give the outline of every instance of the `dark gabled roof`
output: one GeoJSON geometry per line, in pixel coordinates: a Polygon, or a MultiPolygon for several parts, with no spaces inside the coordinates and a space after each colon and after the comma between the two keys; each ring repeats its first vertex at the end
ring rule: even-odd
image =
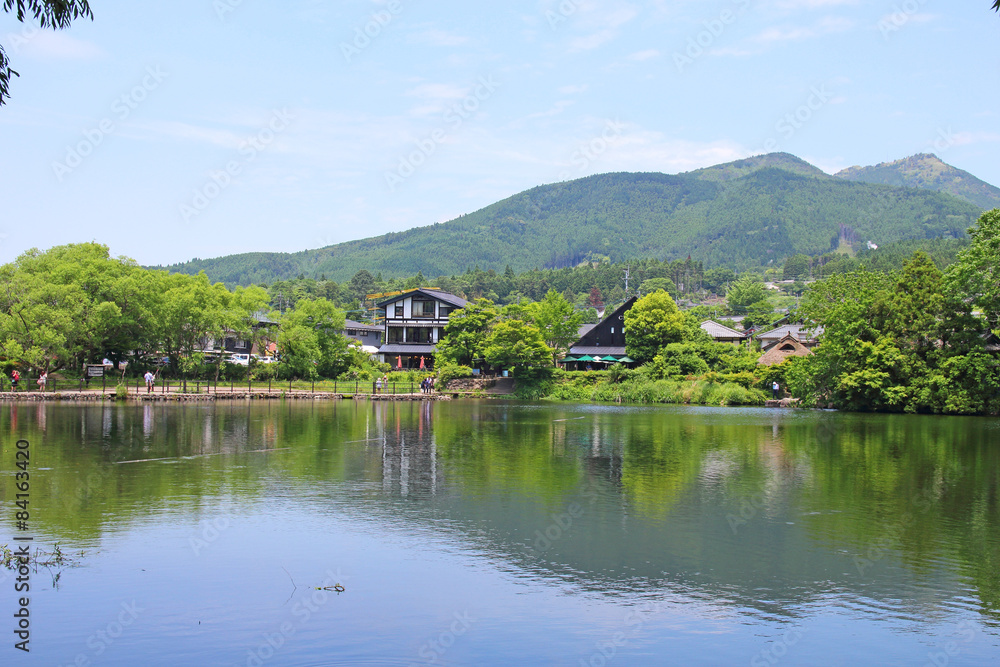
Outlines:
{"type": "Polygon", "coordinates": [[[460,308],[466,306],[469,302],[462,298],[452,294],[443,291],[426,288],[419,288],[406,291],[383,300],[375,304],[380,308],[384,308],[388,305],[406,298],[419,295],[441,301],[460,308]]]}
{"type": "Polygon", "coordinates": [[[638,297],[630,297],[621,305],[611,313],[606,315],[601,321],[594,325],[579,337],[573,347],[590,344],[594,342],[595,337],[599,337],[599,333],[594,332],[599,330],[610,320],[614,320],[621,316],[630,309],[638,299],[638,297]]]}
{"type": "Polygon", "coordinates": [[[362,323],[348,319],[345,319],[345,329],[353,329],[382,332],[384,327],[371,324],[362,323]]]}

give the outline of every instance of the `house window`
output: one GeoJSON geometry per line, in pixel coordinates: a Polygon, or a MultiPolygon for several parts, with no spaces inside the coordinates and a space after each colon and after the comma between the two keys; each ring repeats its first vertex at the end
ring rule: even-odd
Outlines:
{"type": "Polygon", "coordinates": [[[447,318],[455,309],[455,307],[449,305],[441,304],[439,308],[439,317],[442,319],[447,318]]]}
{"type": "Polygon", "coordinates": [[[614,334],[615,332],[615,328],[613,327],[611,327],[611,334],[614,334]]]}
{"type": "Polygon", "coordinates": [[[432,328],[428,327],[407,327],[406,332],[406,342],[411,343],[431,343],[431,334],[432,328]]]}
{"type": "Polygon", "coordinates": [[[427,300],[412,300],[412,318],[435,318],[435,302],[427,300]]]}
{"type": "Polygon", "coordinates": [[[403,303],[401,302],[394,305],[394,317],[400,319],[404,317],[403,303]]]}
{"type": "Polygon", "coordinates": [[[247,341],[239,339],[238,338],[235,342],[235,347],[238,349],[246,349],[247,347],[247,341]]]}
{"type": "Polygon", "coordinates": [[[357,330],[349,330],[351,329],[347,330],[347,335],[350,336],[357,336],[357,330]]]}
{"type": "Polygon", "coordinates": [[[404,327],[389,327],[387,333],[388,343],[402,343],[403,339],[404,327]]]}

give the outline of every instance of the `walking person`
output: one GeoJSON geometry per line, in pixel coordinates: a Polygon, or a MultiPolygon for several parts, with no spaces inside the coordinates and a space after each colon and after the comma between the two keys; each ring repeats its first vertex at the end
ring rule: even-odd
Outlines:
{"type": "Polygon", "coordinates": [[[375,380],[374,386],[375,388],[375,393],[377,394],[381,393],[382,387],[382,378],[380,377],[375,380]]]}
{"type": "Polygon", "coordinates": [[[11,381],[12,391],[16,392],[18,384],[20,380],[20,376],[19,372],[16,368],[12,373],[11,381]]]}
{"type": "Polygon", "coordinates": [[[151,371],[147,370],[144,376],[144,380],[147,388],[147,394],[152,393],[155,377],[151,371]]]}
{"type": "Polygon", "coordinates": [[[779,393],[780,387],[779,383],[775,380],[772,384],[772,391],[773,397],[776,401],[779,397],[779,393]]]}
{"type": "Polygon", "coordinates": [[[41,376],[37,380],[37,384],[40,390],[44,392],[46,387],[47,381],[47,372],[43,372],[41,376]]]}

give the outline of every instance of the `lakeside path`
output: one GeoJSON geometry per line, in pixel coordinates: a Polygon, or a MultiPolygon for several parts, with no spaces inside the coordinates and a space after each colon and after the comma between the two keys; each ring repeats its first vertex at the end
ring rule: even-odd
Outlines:
{"type": "MultiPolygon", "coordinates": [[[[149,394],[143,389],[137,391],[133,388],[128,391],[127,400],[142,402],[186,402],[228,400],[277,400],[281,399],[304,400],[346,400],[359,399],[381,401],[423,401],[450,400],[461,395],[453,392],[446,394],[405,393],[389,394],[335,393],[326,391],[261,389],[219,387],[217,391],[214,386],[210,392],[185,393],[179,390],[165,391],[157,390],[149,394]]],[[[76,402],[115,401],[117,397],[115,390],[86,389],[82,391],[10,392],[0,392],[0,402],[76,402]]]]}

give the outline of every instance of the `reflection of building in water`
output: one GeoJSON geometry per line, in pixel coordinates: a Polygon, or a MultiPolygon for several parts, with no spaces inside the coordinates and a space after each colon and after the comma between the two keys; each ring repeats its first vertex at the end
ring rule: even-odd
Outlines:
{"type": "Polygon", "coordinates": [[[142,423],[142,427],[144,439],[148,440],[152,434],[153,428],[153,408],[151,404],[145,403],[143,406],[142,423]]]}
{"type": "Polygon", "coordinates": [[[39,401],[36,405],[36,422],[37,426],[43,433],[46,432],[46,419],[47,409],[46,411],[47,403],[44,401],[39,401]]]}
{"type": "Polygon", "coordinates": [[[371,405],[373,419],[368,432],[369,446],[379,447],[381,451],[383,491],[394,495],[398,489],[399,496],[436,495],[440,483],[437,456],[437,449],[432,426],[433,401],[373,401],[371,405]]]}

